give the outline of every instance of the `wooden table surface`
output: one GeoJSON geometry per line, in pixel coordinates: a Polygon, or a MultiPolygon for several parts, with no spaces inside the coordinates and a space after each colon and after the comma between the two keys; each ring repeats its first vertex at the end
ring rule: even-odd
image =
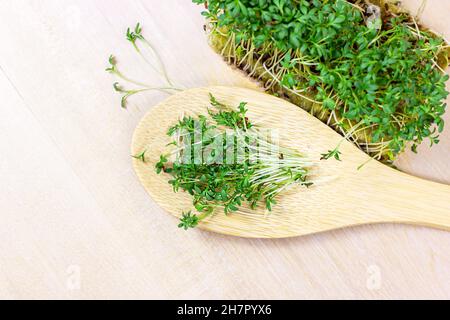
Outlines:
{"type": "MultiPolygon", "coordinates": [[[[71,299],[88,298],[235,299],[366,298],[450,298],[450,233],[426,228],[400,225],[378,225],[358,227],[305,237],[285,240],[250,240],[223,236],[199,231],[183,232],[176,229],[176,220],[164,212],[149,198],[133,172],[130,157],[130,143],[134,128],[151,107],[165,98],[163,93],[149,93],[133,99],[127,112],[118,107],[120,98],[112,89],[113,78],[104,72],[109,54],[116,54],[121,65],[129,73],[158,85],[158,79],[135,54],[124,38],[126,27],[142,22],[145,34],[166,61],[171,78],[187,87],[214,85],[236,85],[252,87],[252,83],[234,72],[208,47],[203,30],[203,18],[198,14],[202,9],[186,0],[1,0],[0,5],[0,180],[0,298],[67,298],[71,299]]],[[[397,163],[402,170],[437,181],[450,183],[450,113],[446,114],[448,125],[439,145],[431,149],[423,145],[418,156],[407,153],[397,163]]],[[[450,0],[429,0],[423,16],[423,22],[450,39],[450,0]]],[[[421,2],[411,0],[403,2],[415,12],[421,2]]]]}

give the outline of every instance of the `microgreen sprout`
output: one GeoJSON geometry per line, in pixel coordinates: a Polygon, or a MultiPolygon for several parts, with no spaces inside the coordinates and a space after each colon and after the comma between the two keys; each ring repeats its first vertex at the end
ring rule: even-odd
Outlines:
{"type": "Polygon", "coordinates": [[[119,70],[116,58],[114,55],[110,55],[108,61],[110,66],[105,70],[121,80],[136,87],[135,89],[128,89],[121,86],[119,82],[113,83],[114,90],[122,94],[121,104],[122,108],[126,108],[128,100],[131,96],[148,91],[161,91],[165,93],[172,94],[182,90],[182,89],[175,86],[168,76],[165,66],[156,50],[151,44],[143,35],[140,23],[138,23],[133,30],[128,27],[126,34],[126,38],[132,45],[134,49],[145,62],[157,73],[162,76],[165,85],[159,86],[152,86],[147,84],[130,78],[126,76],[119,70]],[[149,49],[152,56],[157,62],[156,68],[145,55],[138,45],[141,43],[143,44],[149,49]]]}
{"type": "Polygon", "coordinates": [[[342,153],[340,152],[338,148],[336,148],[336,149],[328,151],[328,152],[321,155],[322,156],[321,160],[328,160],[332,158],[337,159],[335,160],[341,161],[340,157],[342,153]]]}
{"type": "Polygon", "coordinates": [[[167,156],[163,155],[160,156],[160,160],[156,165],[156,170],[158,174],[166,170],[166,165],[168,161],[167,156]]]}
{"type": "Polygon", "coordinates": [[[137,155],[132,156],[134,159],[142,161],[144,163],[146,163],[146,158],[145,158],[147,151],[147,150],[137,155]]]}
{"type": "Polygon", "coordinates": [[[158,174],[163,173],[172,176],[169,182],[175,192],[182,190],[189,193],[193,199],[193,206],[199,214],[184,213],[182,217],[180,227],[187,229],[194,227],[203,220],[215,213],[220,209],[227,215],[237,211],[245,202],[252,209],[256,209],[261,202],[269,212],[276,205],[278,195],[296,185],[310,188],[314,183],[307,177],[314,164],[297,151],[282,147],[268,136],[267,132],[255,126],[247,116],[247,103],[242,103],[235,109],[223,104],[211,95],[208,116],[200,115],[196,117],[186,116],[168,130],[167,135],[174,141],[169,144],[174,149],[167,155],[161,155],[160,160],[155,166],[158,174]]]}
{"type": "Polygon", "coordinates": [[[133,33],[129,27],[127,30],[126,36],[127,40],[131,42],[136,50],[139,51],[140,51],[136,43],[137,40],[143,40],[144,38],[142,34],[142,29],[139,22],[137,25],[136,25],[133,33]]]}
{"type": "Polygon", "coordinates": [[[191,228],[195,228],[198,226],[199,222],[199,218],[197,215],[193,214],[192,215],[192,211],[188,211],[190,212],[184,213],[183,212],[182,217],[180,220],[180,224],[177,226],[180,228],[184,228],[182,229],[187,230],[191,228]]]}
{"type": "MultiPolygon", "coordinates": [[[[449,63],[449,47],[445,40],[430,31],[420,27],[415,18],[401,10],[391,1],[375,1],[379,6],[358,0],[281,0],[265,1],[221,0],[192,0],[199,4],[207,3],[207,8],[203,14],[208,19],[211,44],[230,63],[235,65],[263,83],[266,91],[289,100],[307,110],[345,136],[373,158],[390,164],[408,145],[414,149],[425,139],[429,139],[432,145],[438,143],[438,137],[444,126],[442,118],[446,108],[445,99],[448,95],[445,84],[449,77],[443,71],[449,63]],[[354,130],[362,121],[363,125],[354,130]]],[[[336,158],[338,150],[332,150],[324,156],[336,158]]]]}

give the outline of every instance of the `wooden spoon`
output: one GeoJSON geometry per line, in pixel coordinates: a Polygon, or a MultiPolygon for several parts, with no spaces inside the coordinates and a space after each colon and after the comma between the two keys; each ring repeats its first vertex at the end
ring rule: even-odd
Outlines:
{"type": "MultiPolygon", "coordinates": [[[[341,145],[342,161],[332,159],[320,162],[321,154],[333,149],[343,140],[339,134],[297,106],[276,97],[248,89],[229,87],[209,87],[189,90],[169,98],[152,109],[137,127],[133,140],[132,151],[135,156],[145,151],[146,163],[134,159],[134,167],[142,183],[153,199],[165,210],[178,217],[185,211],[192,209],[192,197],[183,192],[174,193],[168,182],[169,175],[156,175],[154,167],[159,160],[159,156],[168,151],[166,146],[171,140],[166,134],[168,128],[176,123],[183,114],[192,115],[205,114],[209,105],[209,93],[213,94],[219,101],[231,106],[238,106],[240,102],[247,102],[249,111],[248,115],[252,122],[256,122],[262,127],[279,130],[281,145],[294,148],[318,161],[315,167],[316,178],[323,181],[309,189],[300,187],[280,196],[277,204],[269,215],[263,208],[253,211],[245,208],[234,214],[227,216],[221,211],[201,224],[199,228],[228,235],[257,238],[281,238],[299,236],[350,226],[377,223],[402,223],[422,225],[450,230],[450,186],[420,179],[395,170],[376,161],[371,161],[358,171],[359,166],[369,160],[368,156],[351,143],[346,141],[341,145]]],[[[174,221],[174,233],[177,228],[174,221]]]]}

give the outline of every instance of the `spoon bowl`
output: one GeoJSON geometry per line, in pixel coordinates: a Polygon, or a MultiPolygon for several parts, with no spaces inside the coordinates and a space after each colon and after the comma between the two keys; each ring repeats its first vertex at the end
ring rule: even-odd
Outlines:
{"type": "Polygon", "coordinates": [[[248,118],[262,127],[278,131],[282,146],[298,150],[314,161],[314,177],[319,182],[310,188],[295,188],[279,196],[272,212],[268,213],[262,205],[256,211],[245,207],[236,212],[227,216],[221,211],[201,223],[198,228],[223,234],[253,238],[285,238],[305,235],[357,225],[379,223],[399,223],[416,224],[450,230],[450,187],[445,185],[417,178],[398,171],[374,160],[370,161],[370,157],[351,143],[347,141],[342,142],[342,136],[302,109],[284,100],[254,90],[231,87],[207,87],[188,90],[172,96],[152,109],[144,118],[138,126],[133,137],[132,152],[135,156],[145,151],[145,162],[134,158],[133,165],[140,180],[150,195],[162,208],[176,217],[180,217],[183,211],[189,211],[192,207],[192,199],[190,195],[181,191],[176,194],[168,183],[170,177],[164,174],[158,175],[154,168],[161,154],[167,153],[167,144],[172,141],[166,134],[168,128],[174,125],[182,115],[196,115],[205,114],[209,105],[209,93],[213,94],[220,102],[232,106],[237,106],[242,102],[247,102],[248,118]],[[334,149],[341,142],[341,162],[334,159],[320,161],[322,154],[334,149]],[[362,168],[357,168],[366,163],[362,168]]]}

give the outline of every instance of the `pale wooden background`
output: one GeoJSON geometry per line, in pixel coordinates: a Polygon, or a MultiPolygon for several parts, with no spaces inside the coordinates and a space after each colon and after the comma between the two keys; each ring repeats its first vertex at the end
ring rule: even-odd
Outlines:
{"type": "MultiPolygon", "coordinates": [[[[146,35],[157,48],[167,63],[171,77],[187,87],[211,85],[253,85],[234,73],[209,49],[202,29],[203,19],[199,14],[200,8],[184,0],[1,0],[0,5],[0,180],[0,298],[7,298],[246,298],[450,298],[450,233],[418,227],[394,225],[365,226],[295,239],[270,241],[238,239],[196,231],[186,233],[176,229],[176,220],[165,213],[148,197],[132,170],[129,150],[133,129],[146,112],[166,96],[157,92],[134,99],[128,111],[119,109],[119,97],[111,89],[112,77],[103,71],[110,53],[115,53],[128,72],[156,84],[156,77],[135,55],[123,37],[124,30],[138,21],[143,23],[146,35]]],[[[416,175],[450,184],[450,124],[442,137],[442,143],[431,150],[424,144],[420,156],[407,154],[398,162],[401,168],[416,175]]],[[[423,21],[450,38],[450,0],[429,0],[423,21]]],[[[405,1],[408,7],[416,10],[420,1],[405,1]]]]}

